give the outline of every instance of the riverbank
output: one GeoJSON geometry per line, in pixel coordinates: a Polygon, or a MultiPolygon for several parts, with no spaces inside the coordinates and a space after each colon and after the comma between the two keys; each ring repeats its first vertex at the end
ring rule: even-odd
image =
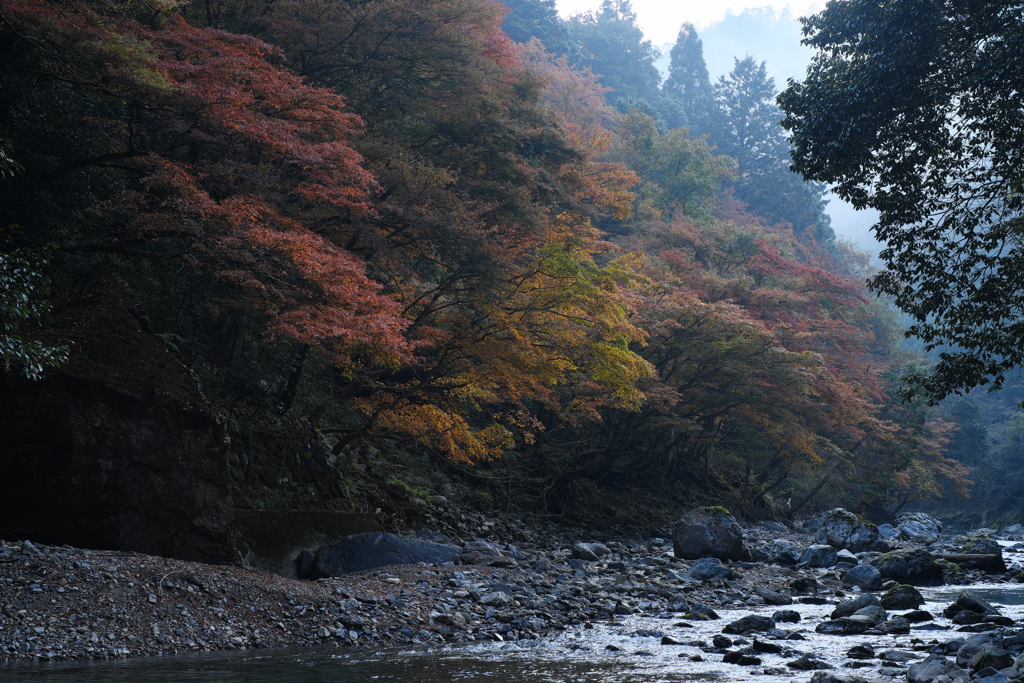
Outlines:
{"type": "MultiPolygon", "coordinates": [[[[455,565],[404,565],[359,572],[327,580],[297,581],[228,566],[214,566],[137,554],[36,545],[30,542],[0,543],[0,661],[92,659],[112,659],[251,648],[417,645],[482,641],[531,641],[640,616],[673,614],[690,621],[716,618],[715,611],[784,609],[786,604],[834,605],[858,593],[842,586],[843,569],[801,567],[763,562],[728,563],[722,578],[695,580],[688,574],[694,563],[674,557],[669,539],[592,538],[575,536],[578,532],[547,532],[542,536],[520,528],[505,566],[455,565]],[[602,539],[609,552],[593,562],[573,558],[573,543],[602,539]]],[[[770,524],[743,528],[747,544],[757,549],[782,539],[806,546],[814,544],[814,534],[770,524]]],[[[784,639],[815,628],[815,623],[786,623],[783,617],[763,639],[784,639]]],[[[494,535],[493,527],[473,522],[475,533],[494,535]]]]}

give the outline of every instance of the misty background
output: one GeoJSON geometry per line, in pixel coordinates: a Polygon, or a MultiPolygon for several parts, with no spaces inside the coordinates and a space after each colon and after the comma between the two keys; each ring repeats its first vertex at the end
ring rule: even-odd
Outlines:
{"type": "MultiPolygon", "coordinates": [[[[735,58],[741,59],[749,55],[765,63],[768,74],[773,77],[778,90],[785,89],[788,79],[801,80],[814,54],[813,50],[801,44],[802,28],[798,18],[788,9],[778,10],[771,7],[760,7],[727,14],[725,18],[703,28],[698,27],[698,34],[703,43],[704,57],[713,83],[732,70],[735,58]]],[[[870,229],[877,215],[874,211],[857,211],[850,205],[830,194],[827,211],[832,220],[832,227],[837,235],[850,241],[877,258],[881,245],[873,238],[870,229]]],[[[664,78],[668,75],[669,57],[674,41],[658,45],[662,55],[656,63],[664,78]]]]}

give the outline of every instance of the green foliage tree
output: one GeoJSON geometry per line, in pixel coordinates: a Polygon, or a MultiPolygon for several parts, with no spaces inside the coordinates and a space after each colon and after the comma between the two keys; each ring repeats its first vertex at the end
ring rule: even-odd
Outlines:
{"type": "Polygon", "coordinates": [[[687,127],[692,135],[703,135],[712,133],[718,124],[718,111],[708,70],[704,59],[702,42],[693,24],[687,23],[682,25],[670,55],[669,74],[663,85],[666,123],[669,128],[687,127]]]}
{"type": "Polygon", "coordinates": [[[737,160],[739,173],[736,196],[748,205],[749,209],[769,223],[789,222],[802,237],[826,241],[833,237],[828,216],[824,211],[824,186],[808,184],[789,170],[789,143],[780,124],[783,115],[775,103],[776,90],[773,79],[768,76],[763,62],[758,63],[750,55],[741,60],[736,58],[734,68],[727,76],[721,77],[715,88],[717,102],[722,114],[721,123],[713,137],[720,150],[737,160]]]}
{"type": "Polygon", "coordinates": [[[47,264],[46,253],[40,250],[0,248],[0,368],[7,372],[14,370],[31,379],[38,379],[47,368],[60,365],[67,360],[68,350],[67,345],[52,345],[26,337],[26,328],[31,325],[39,327],[49,310],[49,305],[45,298],[49,291],[49,280],[44,271],[47,264]]]}
{"type": "Polygon", "coordinates": [[[517,42],[526,43],[536,37],[550,53],[557,55],[565,55],[569,48],[569,34],[558,14],[554,0],[504,0],[504,4],[509,8],[501,27],[511,39],[517,42]]]}
{"type": "Polygon", "coordinates": [[[941,352],[932,370],[909,375],[906,393],[935,400],[982,385],[1002,387],[1007,372],[1024,363],[1024,199],[1021,161],[1024,135],[1024,3],[984,0],[972,2],[877,2],[854,0],[830,3],[823,12],[804,21],[805,43],[818,51],[803,83],[792,82],[779,100],[787,115],[783,124],[793,134],[795,168],[807,178],[835,185],[836,194],[859,208],[872,207],[881,213],[874,233],[887,247],[880,253],[887,268],[872,281],[874,290],[888,296],[915,321],[908,332],[941,352]]]}
{"type": "Polygon", "coordinates": [[[636,23],[637,17],[629,0],[604,0],[597,12],[573,16],[567,23],[574,46],[569,56],[577,67],[588,68],[601,77],[602,84],[612,89],[606,96],[609,104],[622,112],[638,107],[653,113],[660,111],[660,74],[654,63],[660,54],[636,23]]]}

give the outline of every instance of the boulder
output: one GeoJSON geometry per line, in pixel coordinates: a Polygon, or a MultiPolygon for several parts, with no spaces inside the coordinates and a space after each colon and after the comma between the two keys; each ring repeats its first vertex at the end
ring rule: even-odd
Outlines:
{"type": "Polygon", "coordinates": [[[855,619],[865,619],[873,626],[877,626],[885,622],[888,616],[886,610],[879,605],[868,605],[856,611],[850,618],[855,619]]]}
{"type": "Polygon", "coordinates": [[[770,532],[778,534],[785,534],[789,532],[789,529],[784,525],[775,521],[764,521],[760,523],[761,527],[770,532]]]}
{"type": "Polygon", "coordinates": [[[775,539],[768,547],[767,553],[769,561],[780,564],[789,565],[795,564],[800,561],[801,549],[799,545],[794,542],[787,539],[775,539]]]}
{"type": "Polygon", "coordinates": [[[941,585],[943,581],[943,569],[931,553],[923,549],[890,551],[867,562],[878,569],[883,580],[894,580],[900,583],[915,585],[941,585]]]}
{"type": "Polygon", "coordinates": [[[881,600],[881,605],[887,609],[906,609],[915,610],[923,604],[925,600],[919,591],[911,585],[901,584],[891,588],[882,595],[881,600]]]}
{"type": "Polygon", "coordinates": [[[837,554],[835,550],[832,546],[824,544],[818,544],[809,546],[803,550],[800,556],[800,563],[815,568],[825,568],[834,566],[837,561],[837,554]]]}
{"type": "Polygon", "coordinates": [[[866,593],[849,600],[839,603],[830,615],[832,619],[851,616],[859,610],[871,606],[881,606],[878,596],[868,593],[866,593]]]}
{"type": "Polygon", "coordinates": [[[862,590],[875,591],[882,589],[882,582],[880,573],[877,568],[870,565],[859,565],[850,569],[843,578],[843,585],[846,587],[860,587],[862,590]]]}
{"type": "Polygon", "coordinates": [[[854,646],[847,651],[846,656],[852,659],[874,659],[876,655],[873,647],[868,643],[854,646]]]}
{"type": "Polygon", "coordinates": [[[787,662],[787,666],[792,669],[804,671],[813,670],[825,670],[833,668],[831,665],[811,655],[804,655],[793,661],[787,662]]]}
{"type": "Polygon", "coordinates": [[[726,560],[742,560],[746,553],[743,543],[742,530],[731,514],[723,508],[711,507],[694,509],[682,518],[674,527],[672,536],[674,553],[676,557],[691,559],[710,557],[726,560]]]}
{"type": "Polygon", "coordinates": [[[794,610],[781,610],[773,613],[772,617],[776,622],[785,623],[798,623],[801,619],[801,615],[794,610]]]}
{"type": "Polygon", "coordinates": [[[938,540],[942,527],[941,522],[928,514],[920,512],[913,512],[900,515],[896,529],[899,538],[906,541],[928,545],[934,543],[938,540]]]}
{"type": "Polygon", "coordinates": [[[934,620],[934,617],[931,613],[923,610],[915,609],[898,616],[900,616],[912,623],[922,623],[934,620]]]}
{"type": "Polygon", "coordinates": [[[765,604],[775,606],[791,605],[793,601],[791,597],[769,589],[758,587],[754,589],[755,594],[764,600],[765,604]]]}
{"type": "Polygon", "coordinates": [[[882,623],[879,627],[884,633],[892,635],[903,634],[909,633],[911,628],[911,622],[906,618],[902,616],[895,616],[882,623]]]}
{"type": "Polygon", "coordinates": [[[941,676],[945,676],[949,680],[954,680],[958,678],[967,678],[969,673],[954,662],[939,655],[931,655],[923,661],[909,665],[907,671],[907,683],[933,683],[941,676]]]}
{"type": "Polygon", "coordinates": [[[891,649],[880,652],[878,658],[883,661],[899,664],[904,664],[909,662],[924,659],[923,655],[913,652],[908,652],[903,650],[891,649]]]}
{"type": "Polygon", "coordinates": [[[731,569],[723,565],[720,559],[711,557],[707,557],[699,560],[692,565],[689,574],[693,579],[700,581],[707,581],[711,580],[733,578],[735,575],[731,569]]]}
{"type": "Polygon", "coordinates": [[[1002,548],[996,540],[977,534],[971,534],[957,538],[955,543],[956,553],[943,556],[967,569],[979,569],[989,573],[1004,573],[1007,569],[1002,552],[1002,548]]]}
{"type": "Polygon", "coordinates": [[[882,541],[877,527],[872,524],[864,524],[852,513],[842,508],[836,508],[826,514],[817,535],[817,542],[826,543],[838,550],[845,548],[854,553],[888,548],[882,541]]]}
{"type": "Polygon", "coordinates": [[[996,554],[1001,555],[1001,547],[996,540],[980,534],[974,533],[955,538],[955,547],[959,553],[968,554],[996,554]]]}
{"type": "Polygon", "coordinates": [[[816,671],[810,679],[810,683],[872,683],[872,680],[853,674],[842,674],[831,671],[816,671]]]}
{"type": "Polygon", "coordinates": [[[775,628],[775,622],[772,618],[761,615],[748,615],[725,626],[723,632],[729,634],[743,634],[749,632],[764,632],[775,628]]]}
{"type": "Polygon", "coordinates": [[[1014,664],[1014,658],[1008,651],[994,645],[990,645],[982,648],[976,652],[967,665],[972,671],[976,672],[987,667],[991,667],[997,670],[1009,667],[1014,664]]]}
{"type": "Polygon", "coordinates": [[[578,542],[573,545],[572,552],[573,558],[589,561],[596,561],[601,557],[610,553],[609,548],[603,544],[599,543],[590,543],[578,542]]]}
{"type": "Polygon", "coordinates": [[[841,617],[841,618],[821,622],[816,626],[815,631],[819,633],[831,635],[854,635],[861,634],[868,630],[871,625],[869,621],[865,619],[855,619],[848,617],[841,617]]]}
{"type": "Polygon", "coordinates": [[[852,566],[859,564],[859,559],[850,551],[844,548],[837,552],[837,563],[846,563],[852,566]]]}
{"type": "Polygon", "coordinates": [[[467,564],[504,567],[514,563],[510,557],[506,555],[495,545],[481,539],[465,542],[460,557],[462,563],[467,564]]]}
{"type": "Polygon", "coordinates": [[[958,596],[956,600],[943,610],[943,614],[948,617],[951,618],[965,611],[975,613],[981,615],[990,615],[999,616],[999,611],[992,605],[986,601],[979,598],[969,591],[964,589],[958,596]]]}
{"type": "Polygon", "coordinates": [[[346,573],[395,564],[413,564],[418,562],[435,563],[455,562],[460,558],[461,549],[457,546],[399,537],[393,534],[384,532],[372,532],[348,536],[318,549],[314,560],[313,575],[322,578],[338,576],[346,573]]]}
{"type": "Polygon", "coordinates": [[[971,661],[977,653],[987,647],[1002,645],[1002,639],[997,636],[987,633],[981,633],[968,638],[957,648],[956,661],[957,665],[964,668],[968,667],[971,661]]]}
{"type": "Polygon", "coordinates": [[[890,524],[887,523],[878,525],[878,530],[881,537],[886,540],[892,540],[898,538],[898,534],[895,528],[890,524]]]}

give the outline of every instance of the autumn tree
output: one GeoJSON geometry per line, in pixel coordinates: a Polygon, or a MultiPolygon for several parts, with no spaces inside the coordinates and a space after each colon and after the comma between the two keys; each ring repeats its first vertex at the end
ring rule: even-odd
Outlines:
{"type": "MultiPolygon", "coordinates": [[[[407,325],[398,304],[367,276],[365,262],[323,234],[323,215],[370,216],[369,193],[376,184],[349,143],[362,124],[334,93],[312,87],[274,63],[277,50],[254,38],[190,26],[171,9],[143,24],[132,15],[131,5],[108,14],[78,3],[64,7],[41,1],[0,5],[7,43],[2,87],[7,95],[0,117],[24,160],[24,171],[4,181],[2,223],[19,227],[11,234],[15,246],[52,248],[66,276],[81,277],[97,266],[137,281],[136,295],[181,307],[180,297],[193,298],[192,305],[226,312],[244,332],[269,342],[319,349],[347,372],[408,362],[412,344],[402,336],[407,325]],[[40,199],[50,195],[62,197],[57,203],[40,199]]],[[[192,338],[194,352],[211,360],[218,356],[204,327],[180,323],[157,308],[149,314],[160,320],[157,332],[192,338]]]]}
{"type": "Polygon", "coordinates": [[[594,414],[595,406],[636,400],[629,383],[647,372],[646,365],[627,345],[643,336],[630,322],[623,292],[633,277],[622,262],[596,264],[593,256],[608,249],[589,223],[627,201],[628,189],[613,176],[621,170],[598,163],[594,153],[606,144],[600,132],[571,124],[572,97],[563,98],[561,113],[542,99],[543,82],[524,67],[519,48],[501,31],[502,7],[486,0],[461,0],[429,4],[380,0],[357,5],[313,2],[273,3],[250,28],[283,47],[291,68],[314,82],[346,95],[351,105],[368,123],[357,145],[378,181],[373,217],[331,225],[333,241],[365,257],[401,305],[410,340],[416,344],[416,363],[339,394],[360,416],[351,428],[328,423],[338,452],[360,439],[401,434],[447,457],[468,460],[499,454],[516,440],[530,440],[542,424],[529,416],[531,401],[558,413],[594,414]]]}

